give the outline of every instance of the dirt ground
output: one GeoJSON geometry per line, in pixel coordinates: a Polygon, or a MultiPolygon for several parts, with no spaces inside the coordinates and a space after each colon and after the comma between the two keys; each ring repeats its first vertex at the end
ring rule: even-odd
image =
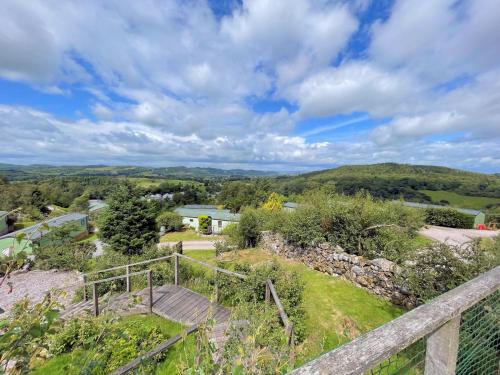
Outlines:
{"type": "MultiPolygon", "coordinates": [[[[18,272],[11,275],[10,279],[6,280],[0,288],[0,318],[9,314],[15,302],[27,296],[33,304],[42,300],[47,292],[54,288],[65,288],[82,281],[82,276],[77,272],[62,272],[53,270],[46,271],[35,270],[27,272],[18,272]],[[12,283],[12,292],[10,292],[10,287],[7,282],[12,283]]],[[[73,299],[77,287],[75,286],[65,289],[66,293],[62,296],[61,301],[64,305],[73,299]]]]}
{"type": "Polygon", "coordinates": [[[466,243],[471,241],[475,238],[492,238],[500,234],[500,231],[481,230],[469,229],[460,229],[443,227],[435,226],[427,226],[418,232],[424,236],[429,238],[443,243],[447,243],[451,245],[458,245],[460,246],[466,243]]]}

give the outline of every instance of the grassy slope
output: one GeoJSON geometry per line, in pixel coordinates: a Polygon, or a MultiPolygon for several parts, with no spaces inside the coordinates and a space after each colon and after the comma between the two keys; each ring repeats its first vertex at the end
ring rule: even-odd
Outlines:
{"type": "Polygon", "coordinates": [[[446,200],[450,202],[450,206],[461,208],[467,208],[479,210],[485,210],[488,208],[486,206],[490,204],[500,204],[500,198],[480,197],[467,196],[458,194],[453,192],[443,191],[419,190],[431,197],[433,201],[438,202],[441,200],[446,200]]]}
{"type": "MultiPolygon", "coordinates": [[[[330,276],[311,269],[300,263],[280,257],[275,257],[286,269],[297,271],[303,279],[305,283],[304,305],[308,315],[307,325],[308,337],[299,349],[298,361],[297,365],[315,357],[342,344],[363,333],[373,329],[393,319],[402,314],[403,310],[355,285],[339,278],[330,276]]],[[[274,257],[260,250],[250,250],[227,254],[225,258],[238,262],[248,262],[255,264],[271,261],[274,257]]]]}
{"type": "MultiPolygon", "coordinates": [[[[88,352],[84,350],[79,349],[70,353],[66,353],[58,356],[50,360],[40,367],[30,373],[36,375],[51,374],[81,374],[82,368],[86,364],[87,360],[88,352]]],[[[174,336],[182,331],[185,328],[180,324],[167,320],[158,316],[137,315],[122,318],[121,323],[125,326],[129,323],[137,321],[140,321],[143,330],[149,330],[156,327],[164,334],[169,337],[174,336]]],[[[171,360],[179,357],[181,353],[176,350],[172,350],[172,353],[168,353],[171,360]]]]}

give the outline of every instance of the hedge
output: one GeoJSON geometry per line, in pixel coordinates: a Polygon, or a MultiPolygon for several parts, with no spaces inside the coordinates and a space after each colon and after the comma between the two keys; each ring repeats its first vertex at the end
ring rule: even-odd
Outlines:
{"type": "Polygon", "coordinates": [[[427,208],[425,211],[425,221],[427,224],[447,227],[454,228],[464,228],[468,229],[473,228],[474,222],[474,216],[462,213],[454,209],[450,208],[427,208]]]}

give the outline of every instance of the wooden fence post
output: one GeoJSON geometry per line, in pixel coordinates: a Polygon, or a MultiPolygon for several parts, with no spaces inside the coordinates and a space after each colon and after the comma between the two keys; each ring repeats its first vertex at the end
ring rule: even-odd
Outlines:
{"type": "Polygon", "coordinates": [[[179,258],[176,254],[175,256],[174,265],[174,283],[177,287],[179,284],[179,258]]]}
{"type": "Polygon", "coordinates": [[[93,285],[93,299],[94,315],[96,318],[99,314],[98,299],[97,287],[97,283],[95,282],[91,285],[93,285]]]}
{"type": "Polygon", "coordinates": [[[147,280],[149,292],[149,313],[152,314],[153,300],[153,296],[152,281],[151,270],[148,270],[147,275],[147,280]]]}
{"type": "Polygon", "coordinates": [[[459,315],[446,323],[428,336],[426,346],[425,375],[451,375],[455,374],[457,359],[459,340],[459,333],[461,316],[459,315]]]}
{"type": "Polygon", "coordinates": [[[215,280],[214,283],[215,293],[215,302],[218,303],[219,297],[219,293],[218,276],[218,271],[216,268],[214,271],[215,280]]]}
{"type": "Polygon", "coordinates": [[[130,270],[130,266],[128,265],[126,265],[126,290],[129,294],[131,291],[131,287],[130,270]]]}
{"type": "Polygon", "coordinates": [[[87,276],[85,275],[83,275],[83,300],[86,301],[88,300],[86,284],[87,280],[87,276]]]}
{"type": "Polygon", "coordinates": [[[183,254],[183,242],[181,241],[179,241],[179,248],[178,250],[179,254],[183,254]]]}
{"type": "Polygon", "coordinates": [[[269,285],[267,280],[266,279],[265,286],[265,302],[269,304],[270,302],[270,290],[269,285]]]}

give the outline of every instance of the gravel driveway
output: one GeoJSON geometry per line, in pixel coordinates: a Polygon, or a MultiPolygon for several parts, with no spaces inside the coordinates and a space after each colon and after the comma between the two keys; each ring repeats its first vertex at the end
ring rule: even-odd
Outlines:
{"type": "MultiPolygon", "coordinates": [[[[18,272],[11,275],[9,280],[6,280],[0,288],[0,318],[6,314],[9,314],[15,302],[27,296],[33,304],[42,300],[47,292],[54,288],[64,288],[83,281],[82,276],[77,272],[63,272],[54,270],[46,271],[34,270],[27,272],[18,272]],[[10,289],[6,281],[10,281],[13,285],[12,293],[8,293],[10,289]]],[[[65,304],[71,301],[77,288],[73,287],[66,290],[66,294],[60,301],[65,304]]]]}
{"type": "Polygon", "coordinates": [[[475,238],[492,238],[498,235],[500,231],[481,230],[469,229],[463,229],[451,228],[435,226],[427,226],[418,232],[424,236],[434,240],[452,245],[458,245],[460,246],[466,243],[471,241],[475,238]]]}

